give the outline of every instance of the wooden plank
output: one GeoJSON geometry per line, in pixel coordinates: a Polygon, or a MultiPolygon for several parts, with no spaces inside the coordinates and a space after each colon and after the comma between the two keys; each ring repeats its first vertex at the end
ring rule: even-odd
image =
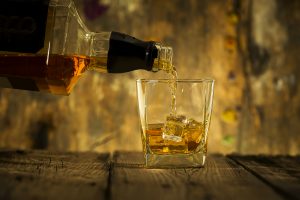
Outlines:
{"type": "Polygon", "coordinates": [[[242,165],[248,170],[256,176],[263,180],[272,187],[276,191],[284,196],[288,199],[300,199],[299,190],[300,192],[300,157],[284,156],[245,156],[231,155],[230,157],[242,165]]]}
{"type": "Polygon", "coordinates": [[[145,200],[150,199],[170,199],[174,200],[181,199],[253,199],[283,199],[278,195],[272,189],[235,162],[225,156],[217,155],[208,156],[207,162],[204,168],[170,169],[146,169],[143,165],[144,162],[142,153],[136,153],[116,152],[113,157],[113,166],[111,170],[110,185],[110,196],[112,200],[141,199],[145,200]]]}
{"type": "Polygon", "coordinates": [[[105,199],[108,186],[107,184],[109,175],[109,154],[85,153],[57,153],[42,151],[8,151],[2,150],[0,153],[0,199],[105,199]]]}

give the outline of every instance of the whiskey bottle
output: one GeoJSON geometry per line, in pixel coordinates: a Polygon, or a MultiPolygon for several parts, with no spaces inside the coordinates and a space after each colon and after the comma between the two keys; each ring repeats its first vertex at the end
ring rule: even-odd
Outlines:
{"type": "Polygon", "coordinates": [[[93,32],[88,29],[82,21],[72,0],[5,0],[1,2],[0,13],[0,87],[5,87],[28,90],[39,91],[44,91],[56,94],[68,95],[82,74],[87,70],[94,70],[103,73],[122,73],[140,69],[151,71],[163,70],[169,72],[172,68],[172,48],[153,41],[143,41],[122,33],[114,32],[93,32]]]}

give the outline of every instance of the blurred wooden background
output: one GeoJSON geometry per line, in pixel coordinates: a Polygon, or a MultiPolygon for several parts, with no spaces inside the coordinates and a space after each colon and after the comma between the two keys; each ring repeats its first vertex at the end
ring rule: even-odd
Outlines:
{"type": "MultiPolygon", "coordinates": [[[[174,47],[174,64],[178,70],[179,78],[197,78],[210,77],[216,79],[213,115],[209,136],[209,152],[256,154],[260,153],[273,154],[300,154],[300,67],[300,10],[300,1],[296,0],[146,0],[77,0],[76,2],[83,19],[92,31],[118,31],[130,34],[140,39],[160,41],[174,47]]],[[[114,75],[89,72],[83,76],[70,96],[53,96],[49,94],[5,89],[0,89],[0,147],[30,149],[43,149],[67,151],[87,151],[142,150],[136,101],[135,82],[136,78],[159,78],[165,75],[160,72],[155,74],[142,71],[136,71],[130,73],[114,75]]]]}

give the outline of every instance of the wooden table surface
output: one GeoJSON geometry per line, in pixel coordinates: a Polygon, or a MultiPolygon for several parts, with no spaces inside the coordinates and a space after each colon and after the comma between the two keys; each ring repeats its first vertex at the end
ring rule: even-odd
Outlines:
{"type": "Polygon", "coordinates": [[[300,156],[271,156],[209,155],[204,168],[164,169],[146,169],[143,165],[143,154],[139,152],[117,152],[112,155],[95,153],[63,153],[39,151],[0,150],[0,199],[68,199],[112,199],[129,200],[140,199],[144,200],[151,199],[167,199],[174,200],[181,199],[188,200],[203,199],[207,200],[216,199],[269,199],[273,200],[282,199],[300,199],[300,156]]]}

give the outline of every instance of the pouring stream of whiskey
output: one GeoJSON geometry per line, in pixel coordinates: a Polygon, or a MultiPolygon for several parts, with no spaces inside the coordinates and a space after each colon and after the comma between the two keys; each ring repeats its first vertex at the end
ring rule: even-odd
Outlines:
{"type": "Polygon", "coordinates": [[[170,75],[169,84],[171,91],[171,111],[170,115],[172,116],[176,116],[176,97],[177,83],[177,79],[178,77],[177,72],[175,66],[172,66],[171,70],[169,72],[170,75]]]}

